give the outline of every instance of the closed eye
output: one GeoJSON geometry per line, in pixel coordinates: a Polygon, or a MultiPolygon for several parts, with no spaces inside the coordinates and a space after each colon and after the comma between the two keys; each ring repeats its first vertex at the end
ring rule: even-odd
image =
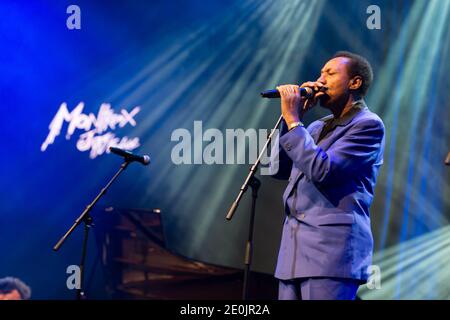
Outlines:
{"type": "Polygon", "coordinates": [[[336,72],[335,71],[325,70],[327,71],[322,71],[321,74],[326,73],[331,76],[332,75],[336,74],[336,72]]]}

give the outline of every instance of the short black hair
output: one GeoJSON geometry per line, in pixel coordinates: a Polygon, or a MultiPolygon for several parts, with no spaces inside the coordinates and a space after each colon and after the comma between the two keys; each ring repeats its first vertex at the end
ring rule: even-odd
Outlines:
{"type": "Polygon", "coordinates": [[[0,293],[6,294],[11,292],[15,290],[17,290],[23,300],[27,300],[30,299],[31,295],[31,291],[30,287],[25,284],[24,282],[17,278],[11,277],[6,277],[1,279],[0,280],[0,293]]]}
{"type": "Polygon", "coordinates": [[[357,92],[361,97],[365,96],[373,80],[373,73],[372,68],[369,62],[363,57],[357,54],[351,52],[345,51],[339,51],[334,54],[333,58],[343,57],[349,59],[350,63],[347,70],[348,71],[348,75],[352,78],[359,75],[362,79],[362,84],[357,92]]]}

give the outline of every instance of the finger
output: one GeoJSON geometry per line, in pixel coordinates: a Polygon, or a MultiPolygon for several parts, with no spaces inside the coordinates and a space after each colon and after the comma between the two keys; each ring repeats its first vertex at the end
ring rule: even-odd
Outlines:
{"type": "Polygon", "coordinates": [[[280,94],[282,97],[286,97],[288,95],[290,91],[289,87],[291,86],[288,85],[280,85],[282,86],[278,86],[277,89],[280,93],[280,94]]]}
{"type": "Polygon", "coordinates": [[[285,89],[286,93],[291,93],[292,91],[292,87],[288,85],[287,85],[285,89]]]}
{"type": "Polygon", "coordinates": [[[303,109],[302,107],[303,111],[306,111],[309,107],[309,99],[306,99],[303,104],[303,109]]]}
{"type": "Polygon", "coordinates": [[[315,83],[310,81],[308,82],[303,83],[300,87],[303,88],[308,87],[313,88],[315,83]]]}
{"type": "Polygon", "coordinates": [[[295,94],[295,86],[293,85],[283,85],[279,87],[279,90],[277,86],[277,88],[279,91],[281,96],[284,97],[286,97],[295,94]]]}
{"type": "Polygon", "coordinates": [[[291,85],[290,87],[289,85],[290,91],[290,93],[295,94],[297,93],[296,88],[297,90],[297,86],[295,85],[291,85]]]}
{"type": "Polygon", "coordinates": [[[284,86],[277,86],[276,88],[280,94],[281,97],[284,97],[284,86]]]}
{"type": "Polygon", "coordinates": [[[324,88],[325,87],[323,83],[321,82],[316,81],[314,84],[314,90],[317,92],[321,91],[323,87],[324,88]]]}
{"type": "Polygon", "coordinates": [[[325,85],[324,84],[320,82],[316,81],[318,82],[315,82],[315,85],[321,88],[325,85]]]}

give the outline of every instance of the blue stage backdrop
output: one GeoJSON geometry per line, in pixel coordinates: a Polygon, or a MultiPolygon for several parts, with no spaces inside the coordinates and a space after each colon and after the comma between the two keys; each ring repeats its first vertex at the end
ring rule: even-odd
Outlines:
{"type": "MultiPolygon", "coordinates": [[[[31,286],[36,299],[71,299],[75,294],[66,287],[66,267],[80,262],[82,227],[75,232],[57,254],[51,248],[122,163],[120,158],[104,151],[111,144],[152,156],[151,166],[145,167],[133,162],[98,204],[99,208],[161,208],[169,249],[182,255],[212,264],[242,268],[250,207],[250,191],[246,194],[232,222],[225,221],[225,216],[248,171],[251,145],[242,141],[231,147],[225,133],[227,129],[269,130],[280,115],[279,102],[260,99],[259,92],[283,83],[295,83],[316,79],[324,62],[338,50],[349,50],[366,56],[374,67],[375,79],[366,104],[384,120],[387,131],[385,163],[381,171],[371,212],[376,247],[374,261],[381,271],[381,288],[361,288],[362,299],[442,299],[450,297],[450,272],[447,266],[450,255],[450,211],[449,168],[443,164],[450,147],[450,82],[450,0],[352,1],[312,0],[116,1],[5,1],[0,3],[0,92],[2,117],[0,171],[0,277],[11,275],[21,278],[31,286]],[[220,148],[215,149],[215,163],[209,164],[205,154],[218,133],[223,133],[220,148]],[[380,29],[370,29],[371,4],[380,10],[380,29]]],[[[253,270],[273,274],[277,254],[283,214],[281,197],[285,184],[263,175],[257,208],[253,270]]],[[[96,272],[87,291],[90,298],[107,298],[102,272],[96,272]]],[[[326,114],[324,109],[316,108],[307,116],[307,123],[326,114]]],[[[99,249],[92,240],[88,260],[91,266],[99,249]]]]}

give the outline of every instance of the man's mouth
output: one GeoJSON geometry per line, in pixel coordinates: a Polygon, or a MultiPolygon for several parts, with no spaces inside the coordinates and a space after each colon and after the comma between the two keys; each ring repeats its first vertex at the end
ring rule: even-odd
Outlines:
{"type": "Polygon", "coordinates": [[[325,92],[321,91],[317,93],[316,93],[315,97],[318,99],[323,99],[324,97],[328,97],[329,99],[329,95],[325,92]]]}
{"type": "Polygon", "coordinates": [[[326,95],[325,92],[320,91],[316,93],[315,96],[316,98],[320,98],[322,96],[326,95]]]}
{"type": "Polygon", "coordinates": [[[315,95],[316,98],[320,98],[325,95],[327,95],[328,88],[327,87],[324,87],[320,88],[318,92],[315,95]]]}

